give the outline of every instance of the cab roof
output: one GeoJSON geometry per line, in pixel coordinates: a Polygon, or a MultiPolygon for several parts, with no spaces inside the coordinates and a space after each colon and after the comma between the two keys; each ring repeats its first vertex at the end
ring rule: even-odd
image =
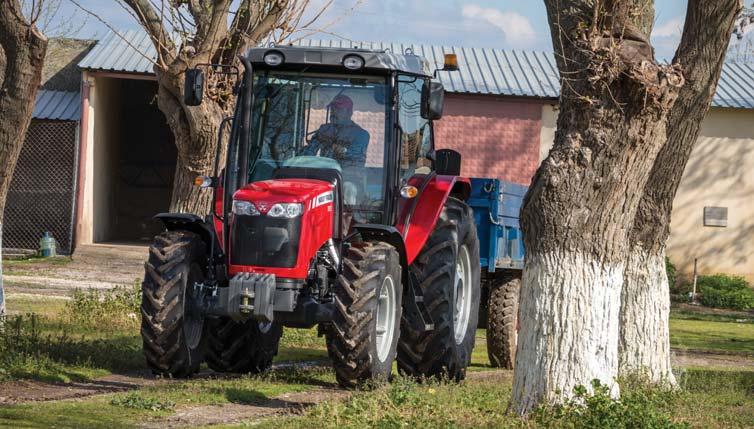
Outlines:
{"type": "Polygon", "coordinates": [[[398,54],[385,50],[376,50],[357,48],[323,47],[312,47],[285,45],[275,45],[267,47],[250,48],[246,56],[254,66],[260,66],[266,69],[278,69],[287,70],[296,69],[300,70],[304,68],[315,70],[334,70],[357,73],[388,73],[393,71],[429,77],[432,73],[428,61],[424,58],[413,53],[410,49],[402,54],[398,54]],[[364,59],[364,67],[359,70],[351,70],[344,68],[343,59],[350,55],[356,55],[364,59]],[[276,51],[282,54],[284,58],[284,62],[278,66],[269,66],[264,63],[264,56],[271,51],[276,51]]]}

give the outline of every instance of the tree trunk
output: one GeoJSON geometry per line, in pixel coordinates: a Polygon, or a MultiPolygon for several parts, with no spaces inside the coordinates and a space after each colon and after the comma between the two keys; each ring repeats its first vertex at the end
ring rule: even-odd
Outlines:
{"type": "Polygon", "coordinates": [[[170,212],[181,212],[205,215],[209,212],[212,193],[207,189],[196,187],[193,180],[200,175],[211,175],[218,143],[217,140],[219,127],[223,117],[223,110],[215,100],[207,99],[199,106],[186,106],[183,102],[183,72],[176,70],[174,65],[165,72],[157,71],[159,88],[157,101],[160,109],[165,115],[174,137],[178,156],[176,164],[170,208],[170,212]]]}
{"type": "MultiPolygon", "coordinates": [[[[41,76],[47,44],[47,39],[34,25],[30,25],[23,19],[21,6],[17,0],[5,0],[0,3],[0,227],[3,222],[4,207],[12,176],[32,114],[37,91],[41,81],[41,76]]],[[[5,305],[2,290],[0,290],[0,315],[4,314],[5,305]]]]}
{"type": "Polygon", "coordinates": [[[671,370],[668,321],[669,315],[669,287],[665,269],[665,244],[670,232],[669,225],[673,201],[687,162],[698,136],[703,119],[709,108],[721,72],[727,46],[735,19],[742,7],[741,0],[723,0],[719,1],[691,0],[688,6],[683,36],[674,60],[683,68],[687,83],[679,92],[678,97],[670,114],[668,139],[658,154],[644,191],[630,235],[630,247],[624,279],[620,320],[619,371],[624,375],[634,372],[643,372],[651,382],[675,385],[675,379],[671,370]]]}
{"type": "Polygon", "coordinates": [[[656,156],[666,137],[667,117],[684,78],[674,67],[656,65],[648,39],[653,19],[653,2],[648,0],[591,2],[587,1],[546,0],[546,5],[561,81],[560,113],[553,149],[537,171],[522,207],[522,225],[527,251],[520,306],[521,319],[511,409],[523,415],[542,402],[553,403],[571,397],[576,386],[582,385],[590,389],[592,380],[597,379],[617,396],[619,313],[628,237],[641,195],[656,156]]]}
{"type": "Polygon", "coordinates": [[[619,374],[628,375],[634,372],[639,372],[651,381],[675,386],[676,381],[671,369],[670,360],[669,327],[669,317],[670,303],[666,270],[664,248],[657,250],[648,250],[640,246],[632,246],[629,251],[621,296],[619,354],[619,374]]]}

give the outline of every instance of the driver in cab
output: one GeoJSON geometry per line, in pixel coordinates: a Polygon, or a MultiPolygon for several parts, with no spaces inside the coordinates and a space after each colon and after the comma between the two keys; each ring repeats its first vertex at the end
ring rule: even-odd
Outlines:
{"type": "Polygon", "coordinates": [[[335,159],[344,167],[356,167],[361,168],[365,166],[368,143],[370,138],[369,133],[358,125],[352,120],[353,110],[353,102],[349,96],[339,94],[327,105],[329,113],[329,122],[322,125],[314,134],[310,143],[303,148],[302,155],[319,156],[335,159]]]}

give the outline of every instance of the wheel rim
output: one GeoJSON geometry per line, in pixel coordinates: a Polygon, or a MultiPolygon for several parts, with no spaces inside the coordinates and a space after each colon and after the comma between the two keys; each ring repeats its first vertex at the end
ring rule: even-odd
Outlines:
{"type": "Polygon", "coordinates": [[[197,348],[201,340],[203,328],[204,320],[202,313],[202,304],[203,298],[201,289],[195,287],[195,283],[204,281],[201,269],[194,263],[190,269],[184,293],[183,332],[188,348],[193,349],[197,348]]]}
{"type": "Polygon", "coordinates": [[[454,293],[454,330],[456,343],[459,344],[464,340],[468,326],[471,309],[471,290],[472,288],[470,255],[465,245],[459,249],[458,258],[456,262],[455,284],[454,293]]]}
{"type": "Polygon", "coordinates": [[[387,276],[383,281],[377,305],[376,336],[376,341],[378,358],[380,362],[384,362],[387,358],[391,348],[395,331],[396,297],[395,285],[391,276],[387,276]]]}

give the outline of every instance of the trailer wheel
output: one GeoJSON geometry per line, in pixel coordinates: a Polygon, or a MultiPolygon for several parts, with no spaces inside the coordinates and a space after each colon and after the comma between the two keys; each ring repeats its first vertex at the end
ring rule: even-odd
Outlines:
{"type": "Polygon", "coordinates": [[[333,321],[326,328],[326,341],[329,356],[333,363],[338,383],[344,387],[354,387],[366,381],[387,381],[390,377],[400,331],[402,299],[401,268],[397,251],[389,244],[378,242],[352,243],[343,262],[343,268],[335,286],[335,309],[333,321]]]}
{"type": "Polygon", "coordinates": [[[451,197],[447,201],[432,233],[410,269],[423,295],[424,302],[432,318],[434,329],[424,332],[413,330],[409,314],[405,312],[398,352],[398,368],[402,373],[412,376],[447,377],[459,381],[465,377],[466,368],[470,363],[478,320],[480,293],[480,269],[478,237],[471,208],[461,200],[451,197]]]}
{"type": "Polygon", "coordinates": [[[489,282],[488,317],[487,330],[486,334],[488,356],[492,367],[514,369],[517,341],[518,304],[521,280],[517,274],[506,274],[489,282]]]}
{"type": "Polygon", "coordinates": [[[283,330],[282,326],[276,323],[265,323],[254,320],[249,320],[242,322],[236,322],[228,317],[208,319],[207,346],[206,362],[211,369],[218,372],[245,373],[257,374],[266,371],[271,367],[273,359],[277,354],[280,340],[283,330]]]}
{"type": "Polygon", "coordinates": [[[207,261],[205,244],[198,235],[185,231],[167,231],[157,236],[149,251],[149,258],[145,265],[145,277],[142,285],[141,324],[141,334],[143,341],[143,350],[148,365],[155,374],[173,377],[186,377],[198,371],[203,355],[205,336],[205,324],[201,310],[203,297],[201,290],[193,287],[195,283],[201,283],[204,279],[204,271],[207,261]]]}

